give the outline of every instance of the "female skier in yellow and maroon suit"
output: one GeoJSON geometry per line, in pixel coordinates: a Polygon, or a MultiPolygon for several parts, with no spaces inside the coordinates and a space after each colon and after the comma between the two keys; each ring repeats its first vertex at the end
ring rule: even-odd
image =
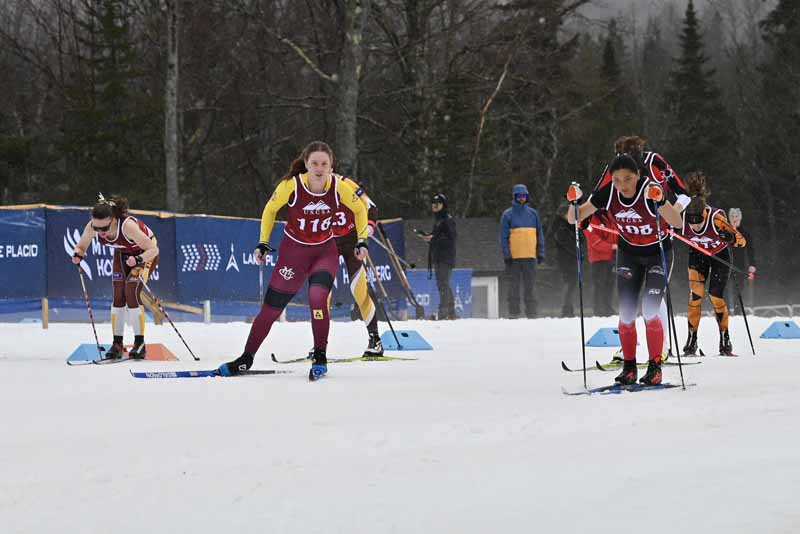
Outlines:
{"type": "Polygon", "coordinates": [[[74,248],[73,263],[79,265],[86,253],[93,238],[97,236],[101,244],[114,248],[112,276],[113,298],[111,311],[112,327],[114,338],[112,346],[105,355],[106,358],[122,358],[124,351],[123,340],[126,318],[135,333],[134,344],[128,356],[135,359],[144,359],[146,355],[146,347],[144,343],[144,312],[141,299],[142,283],[146,283],[158,260],[159,252],[154,234],[144,222],[128,214],[128,200],[122,197],[113,197],[108,201],[101,194],[99,201],[93,208],[90,221],[86,226],[79,241],[74,248]]]}
{"type": "Polygon", "coordinates": [[[310,143],[291,165],[288,174],[282,179],[264,208],[261,224],[260,241],[254,252],[257,263],[263,264],[267,253],[273,249],[268,243],[278,211],[284,206],[288,206],[285,234],[278,252],[278,261],[273,271],[261,310],[254,320],[242,356],[219,367],[220,375],[227,376],[238,374],[249,369],[253,363],[254,356],[276,320],[308,278],[309,284],[308,299],[311,310],[314,339],[312,367],[308,377],[315,381],[327,372],[326,352],[330,322],[328,298],[338,270],[338,251],[333,236],[333,220],[342,203],[354,213],[358,241],[351,252],[360,262],[367,258],[367,210],[352,187],[332,173],[334,153],[326,143],[318,141],[310,143]]]}
{"type": "MultiPolygon", "coordinates": [[[[697,336],[701,313],[702,300],[705,289],[705,281],[709,281],[709,298],[713,305],[720,335],[719,350],[720,355],[732,355],[732,347],[728,330],[729,313],[724,294],[730,271],[728,266],[694,249],[690,249],[688,263],[688,276],[690,293],[688,307],[688,338],[683,350],[684,355],[695,355],[697,351],[697,336]]],[[[729,247],[746,247],[746,239],[726,218],[723,210],[709,206],[707,200],[709,193],[706,176],[700,172],[694,172],[687,177],[687,188],[692,200],[684,212],[681,234],[691,242],[728,263],[732,262],[729,247]]]]}
{"type": "MultiPolygon", "coordinates": [[[[363,354],[365,356],[382,356],[384,351],[378,330],[376,307],[368,291],[367,274],[364,263],[351,253],[357,243],[358,237],[356,229],[355,214],[343,204],[339,209],[334,216],[333,231],[339,254],[345,261],[352,295],[367,329],[369,337],[368,345],[363,354]]],[[[377,208],[361,186],[349,178],[342,177],[337,175],[342,182],[351,186],[355,191],[356,195],[364,205],[367,211],[368,222],[367,235],[372,238],[377,222],[377,208]]]]}

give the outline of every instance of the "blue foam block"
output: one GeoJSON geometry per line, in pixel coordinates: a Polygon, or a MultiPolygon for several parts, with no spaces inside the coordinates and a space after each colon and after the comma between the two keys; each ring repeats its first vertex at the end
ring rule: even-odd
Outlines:
{"type": "Polygon", "coordinates": [[[769,339],[800,339],[800,327],[793,321],[775,321],[761,334],[760,338],[769,339]]]}
{"type": "Polygon", "coordinates": [[[394,330],[400,343],[399,347],[394,336],[391,331],[385,331],[381,337],[382,344],[385,350],[393,351],[412,350],[433,350],[433,348],[417,331],[411,330],[394,330]]]}
{"type": "Polygon", "coordinates": [[[601,328],[586,342],[586,346],[595,347],[617,347],[621,346],[618,329],[609,327],[605,328],[601,328]]]}
{"type": "Polygon", "coordinates": [[[88,361],[95,360],[105,355],[106,350],[111,347],[111,343],[110,343],[100,346],[104,349],[102,353],[98,353],[97,344],[83,344],[79,345],[67,359],[69,361],[88,361]]]}

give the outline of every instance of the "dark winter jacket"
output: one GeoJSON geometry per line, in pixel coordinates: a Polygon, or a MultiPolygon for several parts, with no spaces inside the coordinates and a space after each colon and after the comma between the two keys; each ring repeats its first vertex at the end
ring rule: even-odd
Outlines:
{"type": "Polygon", "coordinates": [[[455,267],[456,249],[456,239],[457,235],[455,221],[449,214],[445,205],[442,210],[436,213],[432,234],[432,238],[429,243],[429,269],[436,264],[441,264],[455,267]]]}

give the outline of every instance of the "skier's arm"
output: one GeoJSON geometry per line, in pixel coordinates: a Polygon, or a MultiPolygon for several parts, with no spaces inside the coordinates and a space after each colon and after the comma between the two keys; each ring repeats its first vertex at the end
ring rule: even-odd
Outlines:
{"type": "Polygon", "coordinates": [[[365,204],[358,196],[354,188],[347,181],[340,181],[338,187],[338,192],[340,200],[344,205],[352,211],[355,217],[355,223],[358,239],[364,241],[368,238],[368,219],[367,208],[365,204]]]}
{"type": "Polygon", "coordinates": [[[89,246],[96,233],[93,229],[90,221],[85,227],[82,234],[80,239],[75,246],[73,251],[74,255],[77,255],[82,257],[85,256],[89,246]]]}
{"type": "Polygon", "coordinates": [[[282,180],[276,188],[269,200],[266,204],[262,213],[259,243],[269,243],[272,230],[279,210],[289,202],[290,196],[294,193],[295,185],[295,180],[282,180]]]}
{"type": "Polygon", "coordinates": [[[728,222],[724,215],[717,213],[714,218],[713,222],[718,232],[722,238],[733,246],[739,248],[747,246],[747,239],[734,227],[728,222]]]}
{"type": "Polygon", "coordinates": [[[153,240],[144,233],[136,222],[131,219],[127,219],[123,225],[124,234],[136,243],[137,246],[144,251],[139,255],[141,258],[141,263],[149,262],[157,257],[159,252],[158,248],[153,240]]]}

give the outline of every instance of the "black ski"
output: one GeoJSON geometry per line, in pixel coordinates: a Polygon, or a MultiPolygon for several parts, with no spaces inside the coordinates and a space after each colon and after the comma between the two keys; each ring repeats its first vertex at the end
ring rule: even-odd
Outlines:
{"type": "MultiPolygon", "coordinates": [[[[634,392],[681,388],[681,384],[665,383],[654,385],[646,385],[639,383],[627,385],[614,384],[587,389],[583,389],[574,391],[570,391],[562,386],[562,391],[565,395],[572,396],[602,394],[600,395],[617,394],[624,392],[634,392]]],[[[696,386],[696,383],[690,383],[685,386],[690,387],[696,386]]]]}
{"type": "MultiPolygon", "coordinates": [[[[568,367],[564,361],[562,361],[561,364],[562,369],[567,372],[582,372],[583,368],[582,367],[574,369],[568,367]]],[[[596,370],[599,368],[597,367],[587,367],[587,370],[596,370]]]]}

